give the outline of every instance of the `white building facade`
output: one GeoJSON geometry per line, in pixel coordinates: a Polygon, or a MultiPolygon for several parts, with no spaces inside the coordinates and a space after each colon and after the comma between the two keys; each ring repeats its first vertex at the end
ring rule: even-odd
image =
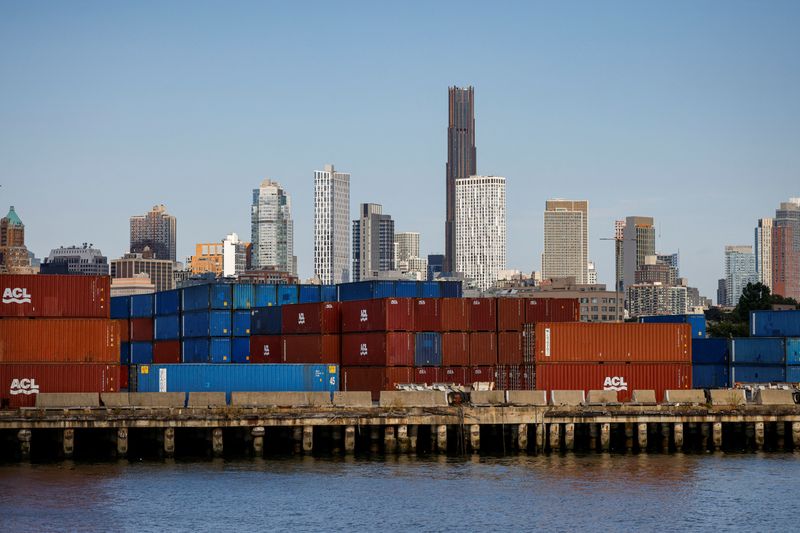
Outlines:
{"type": "Polygon", "coordinates": [[[236,233],[231,233],[224,239],[222,244],[223,264],[223,276],[228,277],[237,276],[246,270],[247,262],[247,245],[241,241],[236,233]]]}
{"type": "Polygon", "coordinates": [[[314,172],[314,273],[322,284],[331,284],[350,282],[350,173],[336,172],[333,165],[325,165],[324,170],[314,172]]]}
{"type": "Polygon", "coordinates": [[[274,269],[296,275],[297,267],[293,244],[293,221],[291,215],[291,197],[279,183],[265,178],[259,188],[253,190],[251,214],[252,267],[259,270],[266,269],[274,269]]]}
{"type": "Polygon", "coordinates": [[[587,284],[588,278],[588,202],[559,199],[547,200],[544,215],[544,251],[542,255],[542,270],[544,278],[553,278],[574,277],[576,284],[587,284]]]}
{"type": "Polygon", "coordinates": [[[471,176],[467,178],[459,178],[455,180],[455,209],[456,271],[462,273],[475,284],[476,288],[482,291],[490,289],[498,279],[499,272],[506,269],[506,181],[504,177],[490,176],[471,176]]]}
{"type": "Polygon", "coordinates": [[[755,249],[756,270],[758,274],[758,278],[761,283],[772,289],[772,244],[773,218],[763,218],[758,220],[758,224],[755,230],[755,249]]]}
{"type": "Polygon", "coordinates": [[[744,289],[748,283],[756,283],[758,280],[758,275],[756,271],[756,260],[751,246],[729,246],[725,246],[725,278],[726,296],[727,300],[724,304],[731,307],[737,305],[744,289]]]}

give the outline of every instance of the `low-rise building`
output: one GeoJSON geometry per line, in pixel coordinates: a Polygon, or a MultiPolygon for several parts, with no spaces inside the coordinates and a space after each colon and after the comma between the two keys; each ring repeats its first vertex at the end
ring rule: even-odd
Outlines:
{"type": "Polygon", "coordinates": [[[126,296],[130,296],[144,294],[150,294],[156,291],[155,285],[151,281],[148,273],[140,273],[128,278],[112,278],[111,283],[111,297],[126,296]]]}
{"type": "Polygon", "coordinates": [[[151,254],[147,249],[142,253],[130,253],[126,254],[120,259],[112,260],[111,265],[111,278],[132,278],[137,274],[145,273],[149,275],[150,279],[158,292],[168,290],[175,288],[175,283],[173,273],[175,263],[171,260],[159,259],[153,259],[151,254]]]}
{"type": "Polygon", "coordinates": [[[40,267],[40,273],[45,274],[109,275],[109,266],[107,258],[103,256],[100,250],[93,248],[91,244],[85,243],[79,246],[60,247],[52,250],[40,267]]]}

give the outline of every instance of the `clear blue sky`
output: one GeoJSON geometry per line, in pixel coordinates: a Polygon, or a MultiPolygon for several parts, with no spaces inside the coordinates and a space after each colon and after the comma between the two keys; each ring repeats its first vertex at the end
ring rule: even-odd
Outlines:
{"type": "Polygon", "coordinates": [[[395,218],[397,230],[421,231],[424,254],[442,251],[448,84],[476,86],[478,172],[508,177],[508,268],[541,269],[543,202],[552,196],[590,200],[590,258],[598,263],[600,280],[613,285],[613,245],[598,239],[613,235],[613,220],[628,215],[652,215],[658,220],[657,248],[665,253],[680,249],[682,273],[710,297],[722,272],[724,244],[751,244],[756,218],[773,215],[776,204],[800,193],[800,1],[720,2],[537,2],[472,4],[465,2],[273,2],[0,2],[0,210],[13,203],[26,226],[28,246],[41,257],[58,245],[92,242],[111,258],[121,256],[128,243],[128,217],[163,202],[178,219],[179,257],[191,255],[194,242],[218,240],[232,230],[249,239],[250,191],[266,176],[280,181],[292,195],[296,231],[295,248],[302,277],[312,274],[313,171],[330,162],[351,174],[351,211],[361,202],[378,202],[395,218]]]}

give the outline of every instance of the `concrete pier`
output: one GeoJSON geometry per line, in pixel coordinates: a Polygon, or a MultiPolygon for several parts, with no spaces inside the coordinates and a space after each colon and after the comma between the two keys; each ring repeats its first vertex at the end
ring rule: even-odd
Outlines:
{"type": "Polygon", "coordinates": [[[109,459],[130,457],[129,443],[134,443],[137,454],[180,456],[210,445],[213,456],[242,452],[259,456],[291,450],[298,454],[435,453],[555,453],[587,450],[616,453],[658,451],[662,453],[731,450],[764,450],[772,453],[800,448],[800,407],[775,390],[761,395],[759,401],[743,401],[740,394],[716,395],[716,402],[570,404],[564,401],[548,406],[516,394],[513,403],[503,403],[504,393],[480,396],[480,404],[447,405],[446,395],[393,393],[383,406],[338,396],[340,405],[327,404],[321,399],[288,408],[284,399],[257,395],[238,398],[243,403],[229,406],[197,397],[191,407],[173,392],[163,398],[151,395],[126,404],[123,397],[108,397],[106,405],[72,408],[54,403],[52,398],[42,407],[0,411],[0,442],[7,457],[30,460],[85,457],[84,445],[90,446],[94,453],[108,453],[109,459]],[[91,439],[103,439],[108,445],[92,446],[91,439]]]}

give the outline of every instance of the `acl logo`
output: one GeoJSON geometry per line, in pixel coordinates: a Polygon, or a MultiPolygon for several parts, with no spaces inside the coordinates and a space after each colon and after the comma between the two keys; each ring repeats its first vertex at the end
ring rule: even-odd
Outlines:
{"type": "Polygon", "coordinates": [[[368,320],[368,313],[366,309],[362,309],[360,312],[360,322],[367,322],[368,320]]]}
{"type": "Polygon", "coordinates": [[[367,356],[368,356],[368,348],[366,343],[361,343],[360,346],[360,356],[364,357],[367,356]]]}
{"type": "Polygon", "coordinates": [[[298,324],[301,325],[305,324],[305,320],[304,313],[300,312],[302,313],[298,313],[298,324]]]}
{"type": "Polygon", "coordinates": [[[265,356],[269,356],[270,354],[270,349],[269,345],[264,345],[263,350],[263,355],[265,356]]]}
{"type": "Polygon", "coordinates": [[[23,395],[38,394],[39,392],[39,387],[33,378],[30,379],[26,378],[19,379],[15,378],[11,380],[10,390],[10,394],[13,395],[25,394],[23,395]]]}
{"type": "Polygon", "coordinates": [[[11,288],[9,287],[3,290],[2,303],[16,303],[20,304],[27,303],[31,303],[31,297],[26,288],[11,288]]]}
{"type": "Polygon", "coordinates": [[[628,390],[628,385],[624,377],[618,376],[606,377],[603,384],[604,390],[619,391],[628,390]]]}

